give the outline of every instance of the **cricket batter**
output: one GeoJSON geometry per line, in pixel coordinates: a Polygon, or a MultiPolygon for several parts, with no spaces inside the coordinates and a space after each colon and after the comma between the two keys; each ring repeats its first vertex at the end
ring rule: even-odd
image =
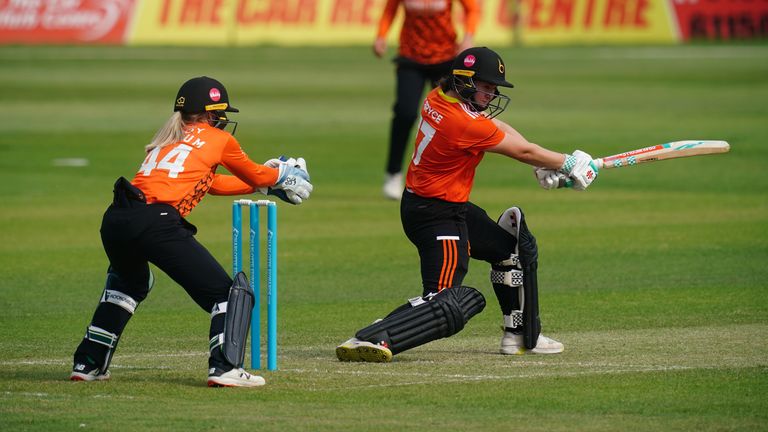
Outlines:
{"type": "Polygon", "coordinates": [[[228,119],[226,112],[240,112],[231,105],[225,87],[217,80],[203,76],[188,80],[180,88],[175,100],[174,113],[146,147],[145,157],[132,182],[120,177],[114,185],[114,199],[104,214],[100,232],[109,263],[104,291],[84,337],[74,353],[74,364],[70,379],[74,381],[99,381],[110,379],[109,365],[124,328],[153,286],[153,275],[147,263],[154,264],[178,283],[201,308],[210,314],[208,386],[256,387],[265,384],[264,378],[246,372],[242,367],[247,332],[253,300],[242,293],[249,282],[242,272],[234,280],[195,238],[197,228],[184,219],[207,193],[218,195],[238,195],[254,193],[258,189],[297,205],[308,198],[313,189],[303,159],[282,161],[274,158],[263,165],[252,162],[233,136],[237,123],[228,119]],[[218,166],[224,166],[232,175],[216,174],[218,166]],[[233,123],[232,135],[223,129],[233,123]]]}
{"type": "Polygon", "coordinates": [[[563,351],[563,344],[541,334],[538,306],[537,267],[537,245],[534,237],[527,228],[523,213],[518,207],[510,207],[494,222],[483,209],[468,201],[476,169],[486,152],[497,153],[533,166],[539,183],[546,189],[558,187],[558,177],[567,176],[572,180],[574,189],[585,190],[599,173],[590,155],[578,150],[571,155],[554,152],[530,142],[514,129],[496,118],[507,106],[509,99],[499,92],[499,87],[514,87],[505,79],[505,64],[497,53],[485,47],[474,47],[461,52],[453,62],[451,73],[424,99],[413,155],[408,168],[401,204],[401,220],[406,235],[419,251],[423,290],[421,296],[411,299],[385,317],[358,331],[355,336],[336,348],[337,358],[342,361],[389,362],[395,354],[459,332],[471,318],[485,308],[485,299],[478,290],[462,285],[470,257],[491,263],[490,277],[502,314],[503,332],[500,349],[501,354],[555,354],[563,351]]]}
{"type": "Polygon", "coordinates": [[[473,39],[480,16],[480,10],[476,0],[460,0],[463,13],[463,38],[458,42],[456,28],[453,18],[453,0],[387,0],[378,24],[378,28],[373,47],[374,54],[380,58],[387,52],[387,44],[386,37],[397,14],[398,9],[402,9],[404,17],[400,31],[398,53],[394,61],[396,68],[395,102],[393,106],[384,186],[382,190],[386,198],[397,200],[401,198],[403,187],[402,167],[410,135],[418,116],[420,102],[427,82],[431,88],[435,88],[439,79],[448,74],[453,60],[456,54],[473,45],[473,39]]]}

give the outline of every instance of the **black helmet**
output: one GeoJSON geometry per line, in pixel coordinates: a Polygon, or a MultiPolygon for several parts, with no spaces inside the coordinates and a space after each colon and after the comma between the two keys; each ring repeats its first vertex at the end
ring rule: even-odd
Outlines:
{"type": "Polygon", "coordinates": [[[453,87],[463,101],[469,104],[477,111],[489,110],[489,117],[492,118],[504,111],[510,99],[496,90],[493,100],[486,106],[482,106],[476,103],[473,97],[478,91],[474,81],[483,81],[497,86],[513,88],[513,84],[505,80],[505,64],[499,55],[487,47],[474,47],[463,51],[453,60],[452,69],[453,87]]]}
{"type": "Polygon", "coordinates": [[[177,94],[174,107],[174,111],[180,111],[183,113],[196,113],[209,112],[213,113],[216,118],[212,121],[212,125],[223,130],[226,125],[230,123],[234,124],[233,135],[237,126],[237,122],[229,121],[225,112],[238,112],[240,110],[230,105],[227,91],[223,84],[217,80],[206,76],[202,76],[190,79],[181,86],[177,94]]]}

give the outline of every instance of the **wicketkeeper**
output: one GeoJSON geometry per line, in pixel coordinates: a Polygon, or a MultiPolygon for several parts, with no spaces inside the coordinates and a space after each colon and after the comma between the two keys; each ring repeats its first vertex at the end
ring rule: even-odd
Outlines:
{"type": "Polygon", "coordinates": [[[131,182],[120,176],[114,186],[114,199],[104,214],[101,229],[102,242],[109,261],[105,286],[99,303],[82,340],[74,354],[74,364],[70,379],[76,381],[97,381],[110,379],[109,365],[126,325],[153,286],[153,275],[147,263],[152,263],[176,281],[202,309],[210,314],[208,385],[253,387],[265,384],[263,377],[250,374],[242,368],[253,300],[245,275],[241,272],[233,279],[195,238],[197,228],[184,219],[207,193],[218,195],[239,195],[259,192],[272,194],[292,204],[300,204],[309,197],[313,188],[303,159],[271,159],[263,165],[252,162],[233,136],[237,123],[228,119],[227,113],[240,112],[230,104],[226,89],[218,80],[203,76],[188,80],[180,88],[175,100],[174,113],[146,147],[144,160],[131,182]],[[224,166],[232,175],[216,174],[218,166],[224,166]],[[231,124],[232,134],[224,129],[231,124]]]}
{"type": "Polygon", "coordinates": [[[514,87],[506,80],[504,61],[493,51],[482,46],[462,51],[453,62],[451,73],[426,97],[421,110],[421,119],[401,201],[401,220],[406,235],[419,251],[423,290],[421,296],[413,298],[383,318],[360,330],[353,337],[336,348],[337,357],[343,361],[388,362],[398,353],[459,332],[471,318],[485,308],[485,297],[475,288],[462,285],[471,258],[491,263],[490,279],[502,313],[503,332],[500,350],[502,354],[552,354],[563,352],[563,344],[541,334],[538,306],[537,263],[537,244],[519,207],[510,207],[494,222],[483,209],[468,201],[476,169],[486,152],[498,153],[534,166],[537,179],[546,190],[557,187],[561,177],[568,177],[577,191],[587,188],[599,173],[589,154],[579,151],[567,155],[551,151],[528,141],[514,129],[496,118],[507,106],[509,99],[499,92],[499,87],[514,87]]]}

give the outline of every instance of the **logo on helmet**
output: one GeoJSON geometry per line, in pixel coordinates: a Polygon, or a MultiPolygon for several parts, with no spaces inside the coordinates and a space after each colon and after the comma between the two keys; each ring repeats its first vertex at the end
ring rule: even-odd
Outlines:
{"type": "Polygon", "coordinates": [[[498,68],[499,72],[503,74],[505,73],[505,69],[504,65],[501,61],[501,59],[497,59],[498,61],[498,68]]]}
{"type": "Polygon", "coordinates": [[[215,88],[215,87],[210,89],[209,94],[210,99],[215,102],[219,101],[221,97],[221,94],[219,90],[219,89],[215,88]]]}
{"type": "Polygon", "coordinates": [[[475,56],[470,54],[464,58],[463,63],[465,67],[470,67],[474,65],[476,61],[476,60],[475,56]]]}
{"type": "Polygon", "coordinates": [[[179,107],[183,107],[185,103],[185,98],[183,95],[176,100],[176,106],[179,107]]]}

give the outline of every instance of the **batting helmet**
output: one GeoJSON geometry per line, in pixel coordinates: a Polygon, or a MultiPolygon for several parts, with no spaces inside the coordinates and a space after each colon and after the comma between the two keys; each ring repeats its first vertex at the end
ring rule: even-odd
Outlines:
{"type": "Polygon", "coordinates": [[[477,111],[489,110],[489,117],[492,118],[504,111],[509,103],[509,98],[501,94],[497,89],[491,102],[487,105],[479,105],[474,99],[474,95],[479,91],[476,86],[475,81],[483,81],[497,86],[510,88],[515,87],[506,80],[504,62],[496,52],[486,47],[474,47],[463,51],[453,60],[452,69],[453,87],[463,101],[468,103],[477,111]]]}

